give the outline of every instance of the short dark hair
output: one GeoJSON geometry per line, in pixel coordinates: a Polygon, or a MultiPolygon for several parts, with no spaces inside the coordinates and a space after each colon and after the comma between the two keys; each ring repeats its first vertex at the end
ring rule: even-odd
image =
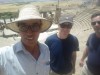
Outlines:
{"type": "Polygon", "coordinates": [[[100,16],[100,12],[95,12],[97,13],[92,14],[91,19],[95,17],[100,16]]]}

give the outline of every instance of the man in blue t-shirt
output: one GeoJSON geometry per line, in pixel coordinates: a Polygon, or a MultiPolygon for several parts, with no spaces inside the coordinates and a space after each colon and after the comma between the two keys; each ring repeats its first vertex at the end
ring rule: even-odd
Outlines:
{"type": "Polygon", "coordinates": [[[78,39],[74,36],[71,34],[70,35],[70,31],[73,25],[73,18],[72,16],[63,14],[60,18],[59,21],[59,26],[58,24],[59,28],[58,33],[56,33],[48,37],[45,42],[48,46],[50,50],[50,66],[51,68],[50,75],[72,75],[72,73],[75,73],[75,69],[76,55],[76,51],[80,50],[79,49],[79,46],[78,39]]]}
{"type": "Polygon", "coordinates": [[[96,12],[98,13],[94,13],[91,17],[91,24],[95,32],[90,35],[87,41],[87,45],[86,43],[87,46],[84,52],[79,64],[81,65],[79,66],[83,66],[82,72],[81,75],[100,75],[100,12],[96,12]],[[83,67],[84,61],[87,56],[87,60],[85,65],[83,67]]]}

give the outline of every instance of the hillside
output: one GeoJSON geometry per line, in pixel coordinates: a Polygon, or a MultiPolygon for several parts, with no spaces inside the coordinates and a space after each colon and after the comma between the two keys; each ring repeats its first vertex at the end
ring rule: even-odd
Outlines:
{"type": "Polygon", "coordinates": [[[33,2],[46,1],[58,1],[56,0],[0,0],[0,4],[7,3],[13,3],[26,2],[33,2]]]}
{"type": "Polygon", "coordinates": [[[57,1],[55,2],[60,1],[58,2],[63,1],[70,1],[79,2],[77,1],[89,2],[94,1],[92,0],[0,0],[0,4],[7,3],[13,3],[26,2],[42,2],[46,1],[44,2],[53,1],[57,1]]]}

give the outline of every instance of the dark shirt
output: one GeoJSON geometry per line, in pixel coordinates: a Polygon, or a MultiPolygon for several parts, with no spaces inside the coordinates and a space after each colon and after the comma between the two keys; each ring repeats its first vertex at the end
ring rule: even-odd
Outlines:
{"type": "Polygon", "coordinates": [[[87,65],[89,69],[93,74],[94,72],[94,75],[98,75],[96,74],[100,75],[100,38],[96,37],[96,35],[94,32],[93,35],[92,33],[88,39],[87,44],[87,46],[89,50],[88,54],[87,65]]]}
{"type": "Polygon", "coordinates": [[[66,39],[59,39],[57,36],[57,34],[55,34],[47,38],[45,42],[48,46],[50,50],[50,66],[53,71],[59,74],[66,74],[70,72],[71,72],[72,68],[72,64],[71,59],[72,61],[71,57],[72,59],[72,52],[78,50],[79,50],[79,46],[78,41],[76,37],[70,34],[66,39]]]}

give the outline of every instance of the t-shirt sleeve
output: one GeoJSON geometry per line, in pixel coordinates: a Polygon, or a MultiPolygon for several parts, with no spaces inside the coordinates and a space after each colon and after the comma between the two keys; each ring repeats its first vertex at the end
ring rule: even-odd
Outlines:
{"type": "Polygon", "coordinates": [[[75,36],[74,41],[75,39],[74,47],[75,45],[74,49],[75,51],[79,51],[79,42],[77,38],[75,36]]]}
{"type": "Polygon", "coordinates": [[[92,35],[90,35],[87,40],[86,45],[87,46],[89,46],[89,40],[90,40],[92,35]]]}
{"type": "Polygon", "coordinates": [[[90,35],[87,40],[86,45],[87,46],[89,46],[89,42],[90,42],[94,34],[90,34],[90,35]]]}

